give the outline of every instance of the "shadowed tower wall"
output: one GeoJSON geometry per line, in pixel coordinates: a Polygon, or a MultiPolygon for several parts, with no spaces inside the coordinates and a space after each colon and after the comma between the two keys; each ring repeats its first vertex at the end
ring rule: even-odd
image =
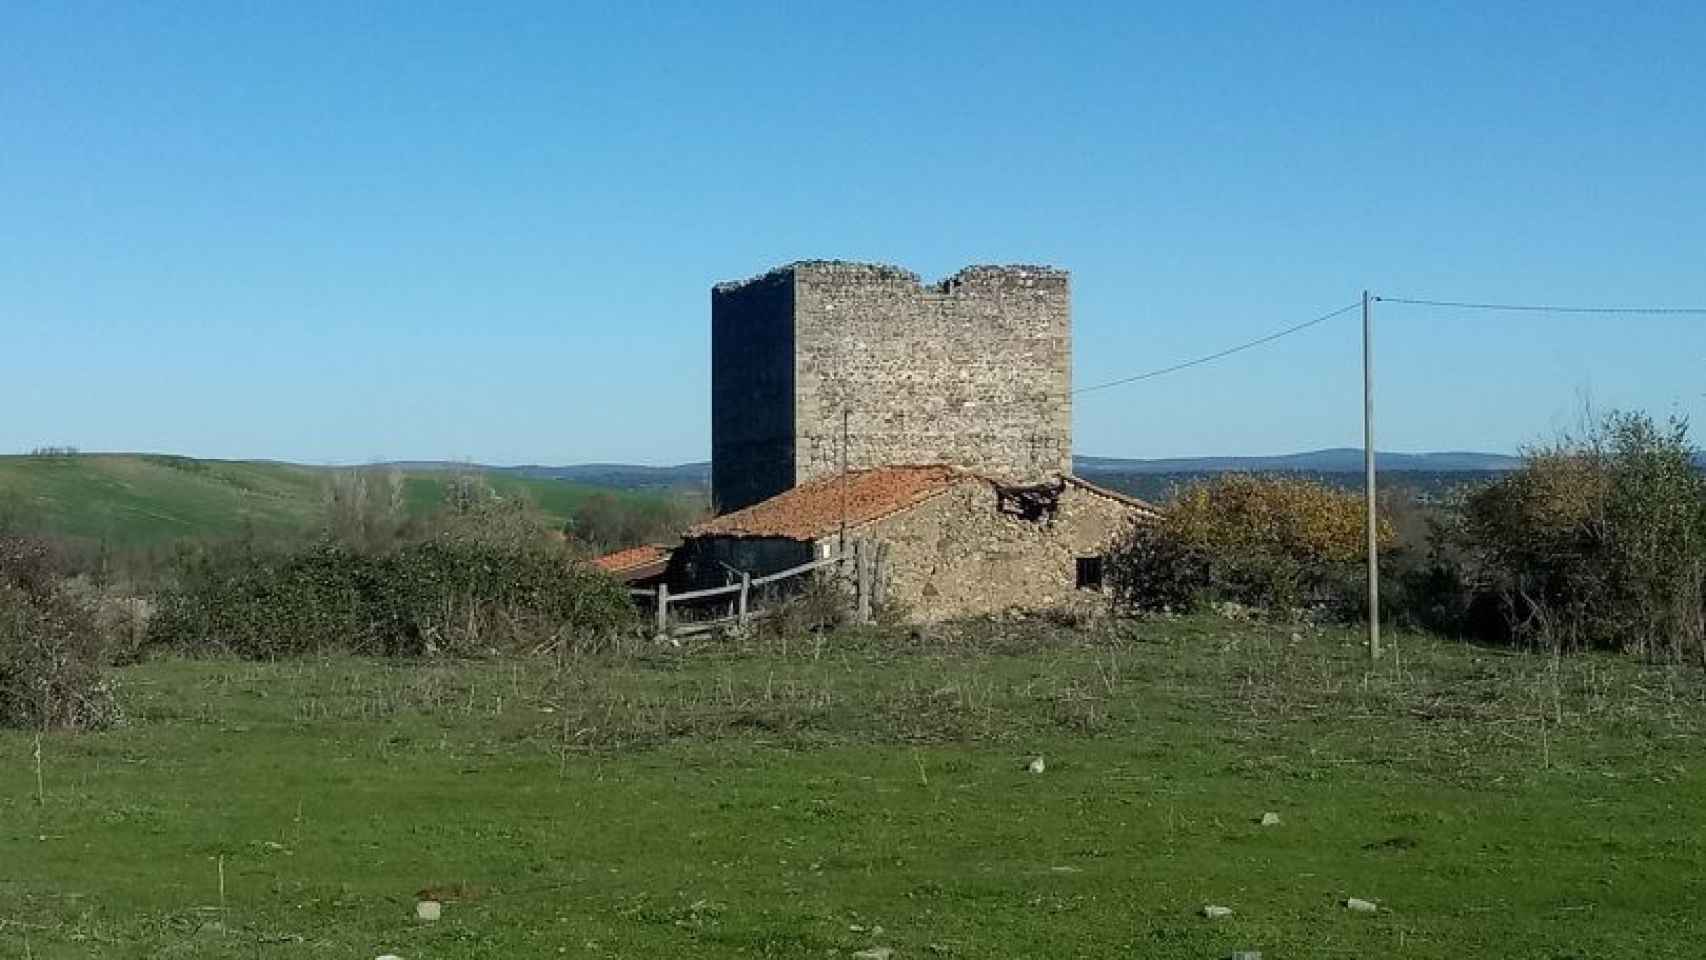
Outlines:
{"type": "Polygon", "coordinates": [[[736,509],[842,468],[844,414],[847,464],[853,468],[900,464],[949,463],[1015,482],[1037,481],[1070,473],[1070,298],[1067,272],[1043,267],[970,267],[938,284],[924,285],[915,274],[894,267],[836,262],[801,262],[743,283],[720,285],[713,290],[712,400],[713,496],[720,511],[736,509]]]}

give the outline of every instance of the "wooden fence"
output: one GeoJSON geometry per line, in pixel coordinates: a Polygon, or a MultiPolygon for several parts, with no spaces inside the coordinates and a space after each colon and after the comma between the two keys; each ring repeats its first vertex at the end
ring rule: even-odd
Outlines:
{"type": "Polygon", "coordinates": [[[869,622],[876,597],[881,588],[880,555],[865,540],[856,540],[846,549],[832,556],[811,561],[760,577],[741,572],[739,581],[723,586],[671,594],[666,583],[661,583],[654,589],[631,589],[630,594],[637,599],[652,600],[658,640],[667,640],[716,630],[731,625],[743,625],[774,613],[776,608],[760,609],[754,606],[755,589],[811,574],[828,567],[839,566],[854,588],[857,622],[869,622]],[[720,617],[687,621],[671,616],[671,607],[725,596],[733,598],[733,612],[720,617]],[[849,561],[853,570],[844,570],[849,561]]]}

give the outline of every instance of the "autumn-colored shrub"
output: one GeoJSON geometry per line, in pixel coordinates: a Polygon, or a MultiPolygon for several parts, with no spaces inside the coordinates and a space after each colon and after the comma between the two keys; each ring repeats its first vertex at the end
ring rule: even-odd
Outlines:
{"type": "MultiPolygon", "coordinates": [[[[1117,601],[1138,610],[1189,609],[1207,603],[1226,601],[1277,611],[1326,606],[1353,613],[1366,559],[1366,514],[1362,498],[1303,478],[1230,474],[1191,484],[1179,491],[1160,519],[1133,527],[1111,558],[1110,577],[1117,601]]],[[[1382,520],[1378,530],[1383,547],[1394,541],[1391,525],[1382,520]]]]}

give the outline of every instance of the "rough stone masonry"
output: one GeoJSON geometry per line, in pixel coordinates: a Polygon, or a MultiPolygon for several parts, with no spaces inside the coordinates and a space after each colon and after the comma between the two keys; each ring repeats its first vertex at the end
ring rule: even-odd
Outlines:
{"type": "Polygon", "coordinates": [[[1065,270],[1032,266],[972,266],[932,285],[897,267],[834,261],[802,261],[743,282],[718,284],[712,291],[712,413],[713,497],[719,511],[737,510],[815,478],[849,468],[944,462],[1009,482],[1031,484],[1070,473],[1070,278],[1065,270]]]}

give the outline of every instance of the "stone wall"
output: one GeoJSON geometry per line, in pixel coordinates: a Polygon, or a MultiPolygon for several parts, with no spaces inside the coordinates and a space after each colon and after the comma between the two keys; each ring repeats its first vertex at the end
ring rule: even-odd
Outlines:
{"type": "Polygon", "coordinates": [[[842,468],[845,416],[846,462],[852,468],[945,462],[1022,483],[1070,472],[1070,292],[1067,272],[1043,267],[970,267],[940,283],[924,285],[915,274],[894,267],[836,262],[801,262],[744,283],[719,285],[713,293],[713,492],[720,509],[735,509],[842,468]],[[785,355],[792,365],[785,375],[777,365],[785,355]]]}
{"type": "Polygon", "coordinates": [[[847,415],[848,463],[855,468],[900,464],[947,463],[1020,482],[1070,472],[1070,316],[1068,278],[1064,271],[1030,267],[972,267],[939,284],[925,286],[912,274],[895,268],[848,264],[808,264],[795,267],[796,385],[795,483],[840,470],[844,409],[847,415]]]}
{"type": "Polygon", "coordinates": [[[1141,512],[1126,502],[1068,483],[1060,490],[1052,516],[1039,523],[1002,510],[1000,488],[974,479],[912,509],[859,528],[854,534],[884,545],[884,575],[888,596],[914,619],[925,621],[997,612],[1012,608],[1046,608],[1061,605],[1077,596],[1077,559],[1101,555],[1141,512]]]}

